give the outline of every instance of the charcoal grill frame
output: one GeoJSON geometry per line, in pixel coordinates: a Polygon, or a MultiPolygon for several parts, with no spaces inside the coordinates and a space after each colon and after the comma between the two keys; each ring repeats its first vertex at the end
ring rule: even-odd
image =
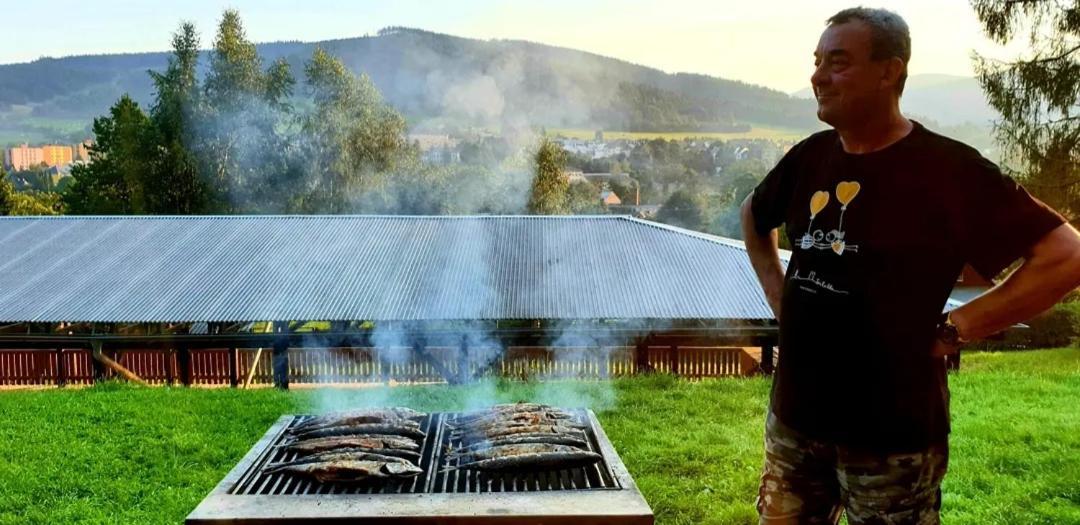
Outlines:
{"type": "Polygon", "coordinates": [[[261,525],[304,524],[308,523],[419,524],[485,525],[490,524],[599,525],[653,525],[653,514],[592,411],[588,409],[585,413],[610,473],[620,487],[589,490],[561,490],[522,492],[428,492],[381,494],[335,494],[243,495],[231,493],[234,488],[295,419],[292,415],[282,416],[185,520],[186,525],[219,525],[228,524],[261,525]]]}

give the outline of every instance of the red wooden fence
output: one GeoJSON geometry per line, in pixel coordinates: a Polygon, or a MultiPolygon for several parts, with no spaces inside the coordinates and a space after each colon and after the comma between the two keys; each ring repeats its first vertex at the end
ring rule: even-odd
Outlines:
{"type": "MultiPolygon", "coordinates": [[[[426,359],[406,348],[380,353],[368,348],[289,349],[289,382],[296,384],[361,384],[391,380],[399,382],[441,382],[450,377],[471,377],[488,374],[511,378],[549,379],[562,378],[603,379],[652,372],[668,373],[693,379],[754,373],[753,362],[741,348],[723,347],[649,347],[641,357],[636,347],[584,348],[513,347],[484,359],[484,348],[470,348],[469,359],[462,359],[458,348],[426,348],[426,359]]],[[[242,384],[253,366],[252,385],[272,384],[272,353],[269,348],[260,353],[255,349],[191,349],[186,371],[177,350],[127,350],[107,353],[114,359],[148,383],[160,385],[177,384],[224,386],[242,384]]],[[[92,353],[85,349],[59,350],[0,350],[0,387],[86,385],[95,382],[92,353]]],[[[116,375],[106,367],[101,377],[112,378],[116,375]]]]}

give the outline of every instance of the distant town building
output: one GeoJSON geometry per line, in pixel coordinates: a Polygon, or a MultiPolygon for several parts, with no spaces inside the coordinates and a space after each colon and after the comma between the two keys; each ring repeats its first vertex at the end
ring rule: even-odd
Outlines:
{"type": "Polygon", "coordinates": [[[25,143],[20,146],[15,147],[7,150],[7,156],[6,167],[11,170],[16,171],[22,171],[43,164],[44,160],[42,148],[30,147],[25,143]]]}
{"type": "Polygon", "coordinates": [[[89,149],[92,145],[93,141],[88,139],[74,146],[74,161],[90,161],[89,149]]]}
{"type": "Polygon", "coordinates": [[[406,139],[411,143],[417,146],[421,153],[421,159],[425,162],[432,164],[449,164],[462,162],[459,148],[459,141],[445,134],[409,134],[406,139]]]}
{"type": "Polygon", "coordinates": [[[621,200],[613,191],[609,190],[601,191],[600,197],[603,204],[610,206],[614,205],[618,205],[623,204],[621,200]]]}
{"type": "Polygon", "coordinates": [[[629,141],[610,141],[596,140],[588,141],[574,138],[558,137],[555,140],[563,149],[570,153],[587,157],[593,159],[609,158],[621,154],[628,154],[632,151],[632,146],[629,141]]]}
{"type": "Polygon", "coordinates": [[[73,150],[72,146],[64,145],[49,144],[41,147],[42,153],[42,162],[49,167],[56,167],[70,165],[73,161],[73,150]]]}

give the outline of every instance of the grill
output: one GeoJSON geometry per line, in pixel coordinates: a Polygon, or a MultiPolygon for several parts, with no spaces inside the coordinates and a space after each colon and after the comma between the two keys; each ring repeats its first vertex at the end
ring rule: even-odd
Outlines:
{"type": "Polygon", "coordinates": [[[322,483],[284,473],[262,474],[262,467],[267,463],[292,459],[295,454],[273,447],[283,442],[287,429],[311,417],[283,415],[237,465],[187,518],[186,524],[276,524],[317,523],[346,520],[350,523],[559,524],[653,524],[653,515],[591,410],[574,411],[575,420],[584,425],[589,449],[602,455],[602,461],[586,467],[555,471],[520,473],[489,473],[472,470],[446,470],[455,463],[444,454],[448,449],[461,447],[443,423],[460,415],[456,413],[431,413],[420,423],[427,435],[421,445],[419,465],[425,473],[410,479],[385,483],[353,484],[322,483]]]}

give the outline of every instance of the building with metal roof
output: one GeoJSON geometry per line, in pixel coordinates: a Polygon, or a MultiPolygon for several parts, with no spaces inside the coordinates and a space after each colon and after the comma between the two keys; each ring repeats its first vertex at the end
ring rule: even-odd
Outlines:
{"type": "Polygon", "coordinates": [[[767,320],[773,318],[741,242],[623,216],[181,216],[75,217],[0,217],[0,322],[179,323],[307,320],[437,321],[442,320],[583,319],[767,320]]]}

